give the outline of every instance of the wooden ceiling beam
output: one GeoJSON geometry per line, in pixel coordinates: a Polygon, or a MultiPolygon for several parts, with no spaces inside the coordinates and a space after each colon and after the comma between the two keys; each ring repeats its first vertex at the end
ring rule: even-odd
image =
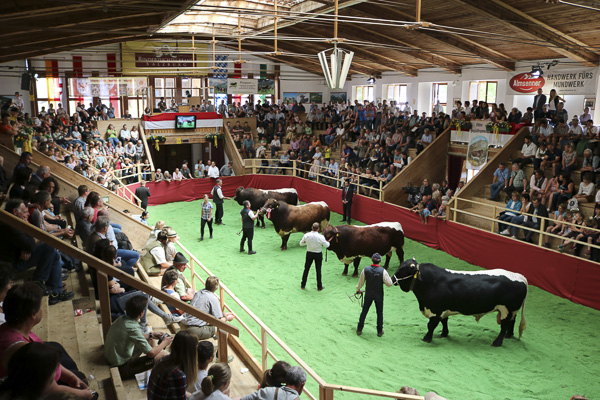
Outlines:
{"type": "Polygon", "coordinates": [[[553,50],[575,61],[581,62],[589,66],[598,66],[600,58],[598,54],[590,50],[590,47],[584,43],[567,35],[521,11],[499,0],[488,0],[483,3],[479,0],[454,0],[460,4],[467,6],[475,12],[479,13],[505,24],[539,40],[550,43],[554,46],[553,50]]]}
{"type": "Polygon", "coordinates": [[[60,45],[21,52],[6,53],[0,56],[0,63],[23,59],[24,58],[30,58],[77,49],[84,47],[89,47],[122,42],[144,38],[147,38],[148,33],[137,35],[128,35],[116,37],[110,37],[97,39],[97,35],[90,36],[90,38],[96,38],[96,39],[88,40],[81,38],[70,41],[66,40],[60,45]]]}
{"type": "MultiPolygon", "coordinates": [[[[345,38],[363,41],[373,39],[373,45],[377,47],[377,43],[403,47],[402,49],[394,48],[393,50],[406,54],[411,57],[441,68],[449,72],[457,74],[461,74],[461,65],[453,60],[445,56],[422,48],[412,44],[386,33],[383,33],[373,28],[368,28],[364,27],[359,24],[353,24],[351,28],[338,27],[339,35],[345,38]],[[358,31],[361,35],[352,34],[358,31]]],[[[378,17],[370,13],[360,12],[349,8],[344,10],[344,14],[353,14],[357,16],[370,17],[378,17]]]]}
{"type": "MultiPolygon", "coordinates": [[[[361,46],[353,45],[349,43],[344,43],[339,45],[345,49],[353,51],[355,59],[353,62],[361,62],[374,63],[389,71],[395,71],[400,72],[409,76],[417,76],[419,69],[393,60],[378,53],[361,46]]],[[[293,27],[287,27],[283,32],[289,32],[295,35],[306,35],[307,31],[295,26],[293,27]]],[[[321,36],[327,34],[323,28],[311,27],[310,32],[321,36]]],[[[372,75],[383,71],[372,71],[372,75]]]]}
{"type": "MultiPolygon", "coordinates": [[[[504,70],[511,71],[515,71],[515,62],[509,57],[486,46],[464,37],[447,32],[436,32],[432,30],[417,29],[412,32],[417,36],[421,35],[425,38],[434,39],[437,41],[441,41],[446,45],[467,53],[467,56],[479,58],[484,62],[495,66],[504,70]]],[[[381,6],[374,3],[370,3],[367,5],[361,4],[353,6],[353,8],[361,11],[375,15],[385,15],[389,18],[397,18],[404,21],[415,21],[414,16],[396,9],[381,6]]]]}
{"type": "MultiPolygon", "coordinates": [[[[305,54],[307,49],[313,49],[313,47],[305,44],[301,46],[296,45],[290,42],[285,42],[278,45],[279,50],[285,53],[289,53],[290,55],[275,56],[279,62],[286,62],[284,60],[289,57],[293,57],[294,53],[299,54],[305,54]]],[[[370,75],[375,71],[370,67],[356,62],[356,65],[352,66],[349,73],[352,73],[370,75]]],[[[322,71],[321,66],[319,61],[313,59],[301,57],[294,57],[300,60],[304,63],[309,63],[316,66],[314,73],[321,75],[322,71]]],[[[244,42],[261,48],[267,50],[272,50],[271,45],[258,40],[244,40],[244,42]]],[[[318,50],[315,50],[315,55],[316,53],[318,50]]]]}
{"type": "Polygon", "coordinates": [[[80,20],[76,19],[71,22],[56,20],[50,20],[46,19],[43,24],[34,23],[26,25],[19,23],[6,23],[2,25],[6,28],[6,32],[0,33],[0,37],[20,36],[21,41],[24,34],[31,34],[35,32],[59,31],[64,29],[73,28],[77,31],[92,29],[100,33],[104,31],[108,28],[121,27],[125,26],[131,29],[131,25],[140,26],[145,24],[150,26],[159,24],[161,20],[161,13],[155,12],[150,13],[132,14],[107,17],[107,14],[97,14],[96,17],[80,20]],[[96,26],[95,24],[102,24],[96,26]]]}
{"type": "MultiPolygon", "coordinates": [[[[290,41],[284,43],[284,47],[295,53],[306,54],[307,51],[312,52],[316,55],[319,52],[327,49],[330,45],[326,44],[313,42],[308,43],[304,42],[301,45],[290,41]]],[[[360,74],[369,75],[378,74],[382,71],[376,69],[371,65],[366,64],[358,60],[354,60],[349,71],[349,75],[354,74],[360,74]]],[[[320,74],[322,72],[320,62],[314,61],[318,66],[320,74]]],[[[278,47],[282,47],[279,44],[278,47]]],[[[387,69],[391,71],[391,68],[387,69]]]]}

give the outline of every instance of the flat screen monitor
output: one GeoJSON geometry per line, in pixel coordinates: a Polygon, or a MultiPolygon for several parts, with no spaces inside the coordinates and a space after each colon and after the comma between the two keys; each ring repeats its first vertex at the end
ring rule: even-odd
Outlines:
{"type": "Polygon", "coordinates": [[[196,127],[196,116],[194,115],[189,116],[185,115],[177,115],[176,118],[175,125],[176,129],[195,129],[196,127]]]}

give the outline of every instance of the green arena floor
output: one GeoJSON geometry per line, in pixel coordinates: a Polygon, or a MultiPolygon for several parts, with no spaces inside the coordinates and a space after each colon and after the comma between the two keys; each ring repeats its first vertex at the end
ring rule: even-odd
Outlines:
{"type": "MultiPolygon", "coordinates": [[[[311,273],[305,292],[299,289],[306,249],[298,245],[302,234],[292,234],[286,252],[280,251],[280,240],[268,220],[266,229],[255,229],[254,248],[258,254],[250,256],[239,252],[240,205],[230,200],[225,202],[224,226],[215,226],[214,239],[199,241],[200,219],[200,201],[173,203],[149,208],[151,223],[163,219],[178,232],[182,243],[215,274],[289,346],[328,383],[391,391],[396,391],[403,385],[414,387],[422,394],[435,391],[451,400],[475,399],[479,400],[526,399],[568,400],[573,394],[585,394],[590,399],[600,399],[600,312],[568,301],[531,286],[525,309],[527,327],[521,340],[507,339],[501,349],[490,346],[499,332],[495,315],[487,315],[477,323],[473,317],[453,316],[449,319],[450,337],[441,339],[441,324],[431,344],[420,341],[426,331],[427,320],[420,313],[414,295],[395,287],[385,289],[384,324],[385,335],[380,339],[376,336],[374,307],[370,310],[362,336],[358,337],[355,332],[360,310],[359,305],[350,301],[346,293],[353,293],[358,279],[341,276],[343,266],[331,251],[323,265],[323,292],[317,292],[314,269],[311,273]]],[[[415,256],[418,262],[430,262],[445,268],[471,270],[478,268],[440,251],[434,250],[408,239],[404,247],[406,259],[415,256]]],[[[260,346],[241,328],[240,338],[260,362],[260,346]]],[[[366,396],[337,392],[336,399],[366,399],[366,396]]],[[[273,343],[275,356],[288,360],[285,354],[273,343]]],[[[244,319],[260,338],[260,330],[241,314],[244,319]]],[[[316,385],[310,378],[307,387],[315,394],[316,385]]],[[[394,272],[398,264],[395,255],[389,271],[394,272]]],[[[334,226],[342,217],[332,213],[334,226]]],[[[403,229],[410,235],[410,225],[403,229]]],[[[368,264],[364,259],[361,268],[368,264]]]]}

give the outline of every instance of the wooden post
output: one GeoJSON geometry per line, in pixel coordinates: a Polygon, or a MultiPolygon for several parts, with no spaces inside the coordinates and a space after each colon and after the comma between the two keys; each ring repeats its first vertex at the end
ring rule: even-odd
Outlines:
{"type": "Polygon", "coordinates": [[[541,219],[540,226],[540,231],[538,240],[538,244],[540,247],[543,246],[543,234],[545,231],[545,227],[546,219],[541,219]]]}
{"type": "Polygon", "coordinates": [[[262,359],[262,366],[263,372],[267,370],[268,368],[268,348],[267,344],[268,336],[267,332],[264,327],[261,327],[261,344],[262,356],[261,361],[262,359]]]}
{"type": "Polygon", "coordinates": [[[333,400],[334,398],[334,389],[328,387],[320,386],[319,387],[319,400],[333,400]]]}
{"type": "Polygon", "coordinates": [[[194,260],[190,260],[191,278],[191,286],[194,292],[196,291],[195,277],[194,260]]]}
{"type": "Polygon", "coordinates": [[[224,313],[225,309],[224,292],[222,287],[220,285],[219,290],[219,297],[221,310],[222,310],[224,313]]]}
{"type": "MultiPolygon", "coordinates": [[[[497,207],[495,204],[493,207],[493,213],[492,218],[495,218],[497,214],[497,207]]],[[[493,220],[491,223],[491,233],[494,233],[494,229],[495,223],[493,220]]]]}
{"type": "Polygon", "coordinates": [[[252,159],[252,174],[256,174],[257,173],[256,166],[256,159],[252,159]]]}
{"type": "Polygon", "coordinates": [[[218,354],[219,362],[222,362],[227,363],[228,361],[228,334],[227,332],[220,329],[218,329],[217,339],[218,341],[218,348],[219,356],[218,354]]]}
{"type": "Polygon", "coordinates": [[[102,330],[105,339],[112,322],[111,317],[110,299],[110,295],[108,285],[108,278],[106,274],[97,270],[97,276],[98,292],[100,304],[101,316],[102,330]]]}

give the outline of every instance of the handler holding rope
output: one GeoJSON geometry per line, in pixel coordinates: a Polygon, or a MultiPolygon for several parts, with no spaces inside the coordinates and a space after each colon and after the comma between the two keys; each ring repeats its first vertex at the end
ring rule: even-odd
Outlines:
{"type": "Polygon", "coordinates": [[[377,336],[380,337],[384,334],[383,327],[383,284],[389,287],[393,285],[392,281],[387,271],[379,265],[382,257],[378,252],[372,255],[372,265],[364,268],[361,273],[357,287],[357,294],[361,293],[361,288],[366,280],[366,288],[364,296],[364,303],[356,331],[357,335],[361,336],[365,320],[372,303],[375,303],[377,315],[377,336]]]}

